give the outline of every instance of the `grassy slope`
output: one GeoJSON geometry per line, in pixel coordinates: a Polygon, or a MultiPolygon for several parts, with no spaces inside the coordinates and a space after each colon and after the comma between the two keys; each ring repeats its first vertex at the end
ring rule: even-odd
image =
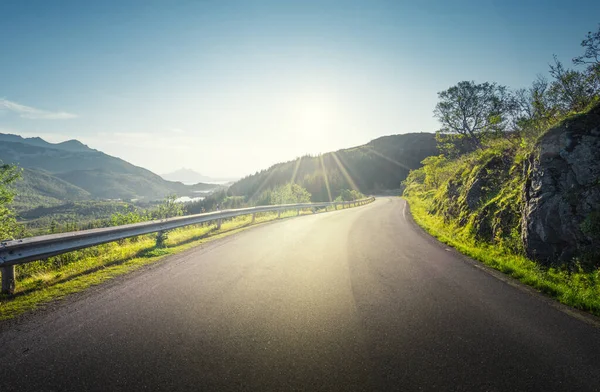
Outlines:
{"type": "Polygon", "coordinates": [[[17,212],[25,210],[32,206],[45,205],[57,205],[62,203],[66,200],[73,200],[73,201],[90,199],[91,195],[86,191],[67,182],[43,172],[31,169],[23,169],[22,174],[22,178],[10,186],[16,191],[16,197],[12,205],[17,212]]]}
{"type": "MultiPolygon", "coordinates": [[[[178,253],[212,240],[236,233],[252,225],[251,216],[242,216],[223,222],[221,229],[217,230],[215,225],[198,225],[169,231],[166,248],[156,248],[155,236],[149,235],[102,245],[50,258],[46,261],[34,262],[17,267],[17,291],[13,297],[0,296],[0,320],[13,318],[21,314],[35,309],[46,303],[86,289],[91,286],[100,284],[117,276],[130,272],[157,261],[168,255],[178,253]]],[[[257,214],[254,225],[278,219],[276,213],[257,214]]],[[[283,218],[296,216],[296,211],[289,211],[280,215],[283,218]]],[[[308,209],[301,214],[312,214],[308,209]]]]}

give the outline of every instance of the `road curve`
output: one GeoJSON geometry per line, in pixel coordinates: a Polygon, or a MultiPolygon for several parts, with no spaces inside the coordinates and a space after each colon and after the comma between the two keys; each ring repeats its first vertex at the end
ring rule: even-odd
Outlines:
{"type": "Polygon", "coordinates": [[[111,390],[220,391],[588,391],[600,390],[600,330],[560,311],[539,298],[491,276],[420,231],[406,213],[403,199],[382,198],[364,207],[285,220],[252,229],[169,258],[141,271],[71,297],[48,309],[0,325],[0,391],[107,391],[111,390]]]}

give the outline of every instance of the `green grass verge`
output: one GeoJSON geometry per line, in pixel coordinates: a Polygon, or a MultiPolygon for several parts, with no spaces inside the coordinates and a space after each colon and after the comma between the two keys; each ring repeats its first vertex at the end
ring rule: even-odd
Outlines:
{"type": "MultiPolygon", "coordinates": [[[[17,266],[17,287],[14,296],[0,296],[0,320],[10,319],[37,308],[42,305],[107,281],[115,277],[128,273],[155,262],[169,255],[178,253],[216,239],[231,235],[250,227],[277,219],[277,213],[258,213],[253,224],[250,215],[223,221],[219,231],[214,224],[191,226],[170,231],[165,242],[166,247],[156,248],[156,235],[146,235],[72,252],[40,261],[17,266]]],[[[289,218],[297,215],[297,211],[288,211],[281,214],[281,218],[289,218]]],[[[302,210],[301,215],[313,214],[310,210],[302,210]]]]}
{"type": "Polygon", "coordinates": [[[523,256],[504,248],[475,241],[463,228],[451,223],[447,223],[439,216],[430,214],[430,201],[415,196],[405,197],[409,203],[411,213],[416,223],[433,236],[442,242],[453,247],[460,252],[491,267],[517,279],[526,284],[566,305],[600,316],[600,270],[587,272],[580,269],[576,271],[561,270],[554,268],[546,268],[523,256]]]}

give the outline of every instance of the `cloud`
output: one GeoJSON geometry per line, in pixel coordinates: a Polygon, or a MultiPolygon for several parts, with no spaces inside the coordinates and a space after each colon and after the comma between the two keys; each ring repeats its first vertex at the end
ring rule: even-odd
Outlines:
{"type": "Polygon", "coordinates": [[[0,111],[7,110],[18,114],[21,118],[36,119],[59,120],[70,119],[78,117],[77,115],[65,112],[53,112],[39,109],[23,105],[1,98],[0,99],[0,111]]]}

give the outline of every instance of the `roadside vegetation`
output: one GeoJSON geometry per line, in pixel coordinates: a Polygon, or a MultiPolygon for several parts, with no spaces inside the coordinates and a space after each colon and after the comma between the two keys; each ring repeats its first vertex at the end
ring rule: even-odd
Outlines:
{"type": "MultiPolygon", "coordinates": [[[[17,284],[15,294],[0,296],[0,320],[12,318],[49,302],[83,290],[91,286],[99,284],[120,275],[128,273],[155,262],[168,255],[175,254],[218,238],[236,233],[249,227],[278,219],[288,218],[297,216],[297,211],[287,211],[278,216],[277,212],[267,213],[257,213],[254,222],[251,215],[243,216],[223,221],[220,229],[213,223],[195,225],[169,231],[161,235],[155,234],[144,235],[63,254],[43,260],[16,266],[17,284]]],[[[107,220],[101,220],[105,226],[115,226],[183,215],[193,213],[248,206],[238,197],[228,197],[223,191],[207,197],[200,203],[177,203],[174,196],[168,197],[160,204],[148,209],[126,209],[115,213],[107,220]]],[[[270,204],[284,204],[306,202],[310,202],[310,194],[303,188],[295,184],[288,184],[268,192],[270,204]]],[[[2,234],[7,238],[19,233],[19,225],[9,209],[5,207],[6,221],[2,234]]],[[[17,168],[10,166],[4,166],[4,184],[17,180],[18,175],[17,168]]],[[[365,197],[361,193],[346,190],[344,194],[349,201],[365,197]]],[[[14,194],[4,186],[4,200],[9,201],[14,194]]],[[[307,209],[299,211],[301,215],[312,214],[317,211],[307,209]]],[[[49,227],[48,232],[58,232],[58,227],[49,227]]]]}
{"type": "MultiPolygon", "coordinates": [[[[554,126],[567,126],[580,116],[592,111],[597,111],[600,100],[600,29],[594,33],[590,32],[581,43],[585,53],[573,60],[575,69],[568,69],[555,57],[549,71],[549,78],[539,76],[530,87],[516,90],[490,82],[480,83],[464,81],[440,93],[434,114],[442,126],[436,136],[441,154],[425,158],[422,167],[411,172],[405,182],[404,196],[409,202],[415,221],[433,235],[465,254],[514,277],[565,304],[600,315],[600,260],[595,252],[582,253],[567,262],[559,260],[542,262],[528,258],[524,249],[522,226],[525,200],[524,191],[530,168],[529,161],[535,155],[537,142],[554,126]]],[[[600,234],[600,215],[590,214],[580,228],[591,236],[600,234]]]]}

